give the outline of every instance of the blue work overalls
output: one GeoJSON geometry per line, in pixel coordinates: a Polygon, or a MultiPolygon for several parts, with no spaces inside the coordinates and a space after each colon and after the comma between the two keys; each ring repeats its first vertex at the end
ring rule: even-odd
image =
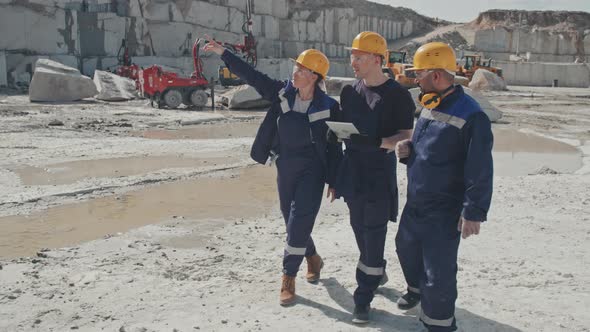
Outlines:
{"type": "Polygon", "coordinates": [[[300,113],[292,110],[298,90],[293,87],[290,81],[276,81],[255,70],[230,52],[226,51],[222,54],[222,59],[230,70],[256,89],[262,97],[273,102],[258,131],[251,150],[252,159],[264,165],[269,158],[276,159],[277,181],[281,211],[286,225],[287,235],[283,261],[283,272],[290,276],[296,276],[304,256],[316,255],[316,249],[311,234],[321,202],[325,182],[332,187],[336,169],[342,157],[341,147],[327,142],[326,136],[328,128],[324,121],[333,119],[339,111],[339,104],[319,89],[315,89],[314,96],[306,113],[300,113]]]}
{"type": "Polygon", "coordinates": [[[424,108],[413,132],[411,153],[407,161],[408,183],[408,198],[402,214],[396,240],[396,250],[410,292],[420,294],[422,311],[419,317],[429,331],[456,331],[456,326],[454,314],[457,295],[456,279],[457,269],[457,258],[460,236],[457,226],[460,217],[473,221],[484,221],[490,204],[492,191],[493,165],[491,152],[493,141],[490,121],[477,103],[458,86],[452,94],[446,97],[438,108],[430,110],[424,108]]]}
{"type": "MultiPolygon", "coordinates": [[[[359,259],[356,270],[356,278],[358,286],[354,293],[354,300],[356,305],[363,306],[370,304],[384,274],[385,268],[384,251],[388,220],[396,221],[398,205],[397,199],[396,160],[395,153],[376,147],[372,147],[353,144],[350,140],[344,140],[346,147],[336,181],[337,194],[343,197],[349,207],[350,215],[350,221],[360,253],[359,259]]],[[[368,105],[365,98],[357,92],[358,82],[352,87],[344,87],[341,96],[342,117],[343,122],[352,122],[361,134],[373,137],[380,137],[378,132],[380,117],[379,96],[372,96],[373,105],[368,105]]]]}

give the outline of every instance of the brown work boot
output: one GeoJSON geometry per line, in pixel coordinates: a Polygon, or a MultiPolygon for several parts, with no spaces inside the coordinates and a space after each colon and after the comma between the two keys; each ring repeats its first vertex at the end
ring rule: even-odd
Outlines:
{"type": "Polygon", "coordinates": [[[294,303],[295,299],[295,277],[293,277],[283,274],[282,279],[282,283],[280,297],[280,305],[285,306],[289,305],[294,303]]]}
{"type": "Polygon", "coordinates": [[[324,265],[324,263],[321,257],[317,254],[315,254],[315,255],[307,257],[306,256],[308,270],[307,268],[307,271],[306,278],[309,283],[317,283],[320,278],[320,272],[324,265]]]}

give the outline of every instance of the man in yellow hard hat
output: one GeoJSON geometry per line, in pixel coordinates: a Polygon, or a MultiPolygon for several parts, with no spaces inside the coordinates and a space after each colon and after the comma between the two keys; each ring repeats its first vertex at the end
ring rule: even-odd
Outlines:
{"type": "Polygon", "coordinates": [[[352,322],[361,324],[369,321],[370,304],[379,285],[386,282],[384,251],[388,221],[396,221],[398,206],[398,196],[396,172],[396,160],[394,149],[397,142],[410,137],[413,125],[413,117],[415,106],[408,91],[395,81],[382,73],[382,65],[387,49],[387,44],[384,38],[377,33],[366,31],[358,34],[353,40],[351,50],[351,65],[357,79],[354,84],[343,87],[341,94],[342,121],[353,123],[360,133],[351,135],[349,139],[345,139],[346,148],[336,183],[337,195],[342,196],[348,205],[350,213],[350,221],[360,253],[356,269],[357,288],[354,293],[355,308],[352,322]]]}
{"type": "Polygon", "coordinates": [[[413,69],[416,73],[416,80],[421,90],[418,102],[424,107],[417,122],[412,139],[399,142],[395,148],[400,161],[407,164],[408,183],[406,204],[402,214],[396,238],[396,250],[407,284],[407,292],[398,301],[398,307],[406,311],[421,302],[420,319],[429,331],[453,331],[457,330],[454,313],[457,294],[457,254],[461,236],[465,238],[479,233],[481,222],[486,220],[492,194],[493,162],[491,153],[493,141],[490,121],[477,102],[465,93],[460,85],[454,86],[454,73],[456,65],[455,53],[449,45],[439,42],[432,42],[422,46],[415,52],[413,69]]]}
{"type": "Polygon", "coordinates": [[[230,70],[256,89],[261,96],[270,101],[271,105],[258,131],[251,149],[251,156],[256,162],[264,164],[269,160],[276,160],[278,190],[280,205],[286,227],[287,235],[283,256],[283,272],[279,303],[284,306],[293,304],[296,300],[295,289],[296,276],[304,257],[307,261],[306,281],[317,284],[324,262],[318,254],[311,234],[321,203],[325,184],[328,183],[328,196],[334,198],[333,184],[337,167],[342,154],[341,147],[333,144],[328,144],[327,137],[328,128],[326,121],[336,119],[340,109],[338,102],[327,95],[320,85],[329,70],[329,61],[321,51],[313,49],[304,50],[294,61],[294,65],[292,79],[283,81],[272,79],[260,72],[213,40],[209,38],[204,50],[218,54],[230,70]]]}

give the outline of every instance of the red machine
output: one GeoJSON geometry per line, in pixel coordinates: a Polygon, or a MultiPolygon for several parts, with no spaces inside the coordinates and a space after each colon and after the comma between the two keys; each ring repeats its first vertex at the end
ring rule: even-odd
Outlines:
{"type": "Polygon", "coordinates": [[[257,55],[256,48],[257,44],[253,34],[252,24],[252,0],[246,0],[246,20],[242,26],[242,30],[245,34],[243,44],[233,44],[225,42],[221,44],[229,49],[234,53],[238,52],[242,54],[247,62],[254,67],[256,67],[257,61],[257,55]]]}
{"type": "Polygon", "coordinates": [[[130,78],[136,82],[136,88],[139,89],[139,75],[140,67],[137,65],[132,63],[131,56],[129,55],[129,51],[126,45],[126,41],[127,40],[123,39],[117,55],[118,65],[114,72],[116,74],[120,76],[130,78]]]}
{"type": "Polygon", "coordinates": [[[203,67],[202,62],[199,56],[199,49],[200,39],[196,39],[193,48],[193,53],[194,71],[189,78],[180,77],[175,73],[166,71],[156,64],[139,71],[140,91],[143,96],[150,99],[153,105],[154,100],[159,108],[163,106],[170,108],[176,108],[182,103],[188,106],[203,106],[207,103],[208,96],[205,90],[209,87],[209,83],[203,74],[203,67]]]}

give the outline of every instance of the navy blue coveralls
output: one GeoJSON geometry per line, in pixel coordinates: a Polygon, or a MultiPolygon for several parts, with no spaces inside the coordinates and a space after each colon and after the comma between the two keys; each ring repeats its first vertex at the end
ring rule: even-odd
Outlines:
{"type": "Polygon", "coordinates": [[[286,224],[287,236],[283,261],[283,272],[289,276],[296,276],[303,258],[316,254],[316,250],[311,234],[321,202],[325,183],[333,187],[336,169],[342,157],[341,147],[327,142],[327,126],[324,121],[334,120],[340,110],[339,104],[320,89],[316,87],[313,98],[306,113],[292,111],[298,90],[288,81],[276,81],[257,71],[229,51],[225,51],[221,57],[230,71],[234,73],[256,89],[261,96],[272,103],[257,133],[251,151],[251,157],[258,163],[265,164],[269,158],[276,159],[278,188],[281,211],[286,224]]]}
{"type": "MultiPolygon", "coordinates": [[[[336,184],[337,195],[342,196],[348,205],[350,216],[350,221],[360,253],[356,271],[357,288],[354,293],[355,305],[365,306],[370,304],[384,274],[385,268],[384,251],[388,220],[396,221],[398,209],[398,193],[396,171],[396,154],[379,147],[356,144],[344,139],[346,147],[337,177],[336,184]]],[[[353,85],[344,87],[341,94],[342,122],[352,122],[362,135],[379,138],[393,136],[400,129],[412,129],[413,123],[414,104],[408,91],[392,79],[385,82],[380,93],[364,86],[361,80],[357,80],[353,85]],[[386,136],[380,135],[384,112],[404,112],[399,118],[405,119],[404,123],[388,123],[384,125],[390,129],[386,136]]]]}
{"type": "Polygon", "coordinates": [[[423,109],[413,134],[411,153],[407,161],[408,187],[407,202],[403,211],[396,239],[396,250],[410,292],[420,294],[422,311],[420,318],[429,331],[456,331],[455,314],[457,258],[460,234],[457,228],[460,216],[471,221],[485,221],[490,204],[492,193],[493,163],[491,151],[493,143],[490,121],[475,100],[465,94],[461,86],[456,86],[455,91],[443,99],[440,106],[432,110],[423,109]]]}

